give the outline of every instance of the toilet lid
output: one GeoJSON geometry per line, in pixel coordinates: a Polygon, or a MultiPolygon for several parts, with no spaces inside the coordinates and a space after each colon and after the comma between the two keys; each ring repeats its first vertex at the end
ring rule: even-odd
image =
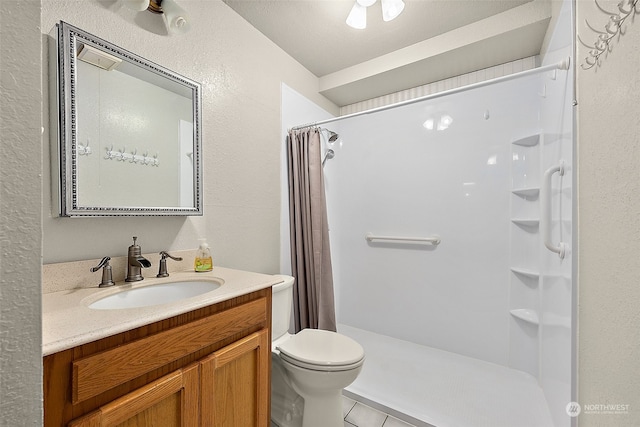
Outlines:
{"type": "Polygon", "coordinates": [[[361,345],[352,339],[348,337],[335,332],[313,329],[304,329],[277,347],[280,352],[292,359],[297,360],[306,364],[318,366],[337,366],[352,365],[360,361],[364,358],[364,351],[361,345]]]}

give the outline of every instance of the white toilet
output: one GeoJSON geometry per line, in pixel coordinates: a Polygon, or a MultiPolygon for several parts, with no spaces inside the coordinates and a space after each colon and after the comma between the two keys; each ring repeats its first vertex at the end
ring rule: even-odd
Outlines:
{"type": "Polygon", "coordinates": [[[361,345],[350,338],[335,332],[312,329],[305,329],[294,335],[288,333],[292,309],[294,277],[289,276],[276,276],[285,281],[272,287],[272,421],[280,427],[342,427],[344,424],[342,412],[342,389],[352,383],[360,373],[364,360],[364,351],[361,345]]]}

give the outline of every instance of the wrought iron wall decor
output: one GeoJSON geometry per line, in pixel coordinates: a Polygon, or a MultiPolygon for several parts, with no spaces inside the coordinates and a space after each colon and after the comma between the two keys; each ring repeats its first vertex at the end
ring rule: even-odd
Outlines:
{"type": "Polygon", "coordinates": [[[599,4],[597,0],[594,0],[596,7],[603,13],[609,16],[607,23],[603,27],[603,31],[595,28],[585,19],[585,23],[590,30],[595,34],[595,41],[591,44],[585,43],[578,34],[578,41],[589,50],[587,55],[584,59],[584,63],[580,65],[582,69],[587,70],[601,65],[601,55],[611,52],[611,41],[617,36],[624,35],[624,29],[623,25],[627,18],[640,14],[640,7],[639,0],[622,0],[617,5],[619,11],[613,12],[608,11],[599,4]]]}

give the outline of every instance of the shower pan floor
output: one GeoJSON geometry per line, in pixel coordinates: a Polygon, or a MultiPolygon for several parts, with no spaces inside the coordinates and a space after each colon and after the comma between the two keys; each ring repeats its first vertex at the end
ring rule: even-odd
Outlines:
{"type": "Polygon", "coordinates": [[[454,427],[552,427],[553,423],[542,391],[535,378],[528,374],[499,365],[377,334],[340,323],[337,331],[358,341],[364,347],[366,358],[362,371],[354,383],[345,389],[345,394],[417,426],[454,427]]]}

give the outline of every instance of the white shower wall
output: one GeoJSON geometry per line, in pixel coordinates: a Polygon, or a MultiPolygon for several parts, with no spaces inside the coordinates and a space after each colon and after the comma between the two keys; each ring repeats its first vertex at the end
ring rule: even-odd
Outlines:
{"type": "Polygon", "coordinates": [[[337,155],[325,165],[331,241],[334,265],[338,322],[413,342],[508,366],[509,362],[509,301],[512,140],[540,132],[541,77],[536,75],[419,103],[332,123],[329,127],[341,135],[333,148],[337,155]],[[408,244],[370,244],[364,238],[368,232],[379,235],[420,236],[440,235],[442,242],[439,246],[408,244]],[[437,130],[437,124],[446,115],[453,120],[446,130],[437,130]],[[434,120],[434,130],[428,130],[423,124],[430,119],[434,120]]]}
{"type": "MultiPolygon", "coordinates": [[[[563,176],[552,181],[552,236],[554,245],[561,241],[566,245],[567,250],[563,259],[543,248],[540,260],[540,335],[539,349],[540,359],[538,380],[544,392],[555,426],[567,426],[573,421],[566,416],[567,400],[576,401],[578,397],[574,386],[577,358],[573,342],[577,329],[577,323],[573,318],[577,310],[576,264],[577,240],[574,233],[575,215],[574,204],[576,203],[574,181],[577,176],[575,169],[574,134],[574,74],[558,73],[555,78],[546,78],[545,93],[541,110],[541,124],[550,131],[545,136],[541,150],[541,170],[546,170],[560,161],[564,161],[565,171],[563,176]]],[[[544,63],[552,63],[567,57],[571,53],[573,36],[572,25],[574,12],[572,3],[564,1],[550,45],[550,51],[545,55],[544,63]]]]}
{"type": "MultiPolygon", "coordinates": [[[[456,93],[440,94],[431,100],[338,120],[321,125],[341,135],[333,145],[323,139],[324,149],[333,149],[336,155],[324,165],[338,323],[343,333],[378,334],[407,341],[403,349],[423,347],[394,359],[398,352],[384,347],[387,337],[366,343],[374,373],[364,371],[348,392],[418,425],[432,421],[445,425],[465,425],[456,399],[463,399],[474,426],[481,417],[490,426],[515,425],[503,419],[507,412],[538,426],[569,426],[572,420],[564,408],[576,396],[572,387],[575,352],[572,348],[575,308],[573,214],[574,192],[573,71],[558,70],[533,74],[456,93]],[[564,159],[566,175],[552,179],[552,240],[566,242],[568,250],[564,260],[544,248],[540,233],[540,208],[539,191],[544,171],[564,159]],[[442,242],[439,246],[366,242],[366,233],[415,237],[441,236],[442,242]],[[490,366],[481,360],[505,366],[505,398],[487,394],[484,386],[476,394],[466,380],[488,381],[494,388],[499,386],[490,366]],[[462,358],[450,353],[439,362],[426,358],[439,349],[473,358],[462,358]],[[536,144],[524,147],[513,142],[535,135],[536,144]],[[443,116],[451,117],[448,129],[436,130],[443,116]],[[442,389],[433,387],[436,378],[445,378],[442,389]],[[454,361],[465,359],[469,365],[460,369],[454,361]],[[516,384],[524,380],[532,387],[524,389],[516,384]],[[533,225],[522,226],[516,223],[520,218],[533,225]],[[423,126],[431,118],[434,130],[423,126]],[[466,368],[479,367],[469,375],[466,368]]],[[[329,114],[318,110],[290,89],[283,87],[283,141],[288,127],[325,119],[329,114]]],[[[564,2],[549,48],[542,65],[557,63],[571,55],[571,2],[564,2]]],[[[288,249],[282,253],[282,271],[288,271],[288,249]]],[[[287,227],[283,226],[283,249],[288,247],[287,227]]]]}

